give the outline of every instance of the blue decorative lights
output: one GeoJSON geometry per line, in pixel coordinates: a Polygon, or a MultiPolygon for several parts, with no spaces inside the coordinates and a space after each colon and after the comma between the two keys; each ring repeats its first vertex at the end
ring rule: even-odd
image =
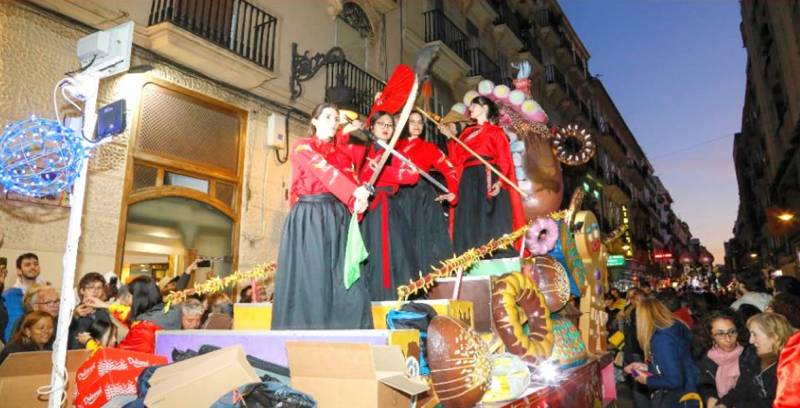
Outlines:
{"type": "Polygon", "coordinates": [[[72,129],[65,127],[57,121],[32,117],[30,119],[9,123],[0,136],[0,183],[6,190],[28,196],[39,197],[55,194],[69,189],[74,182],[89,151],[84,144],[81,136],[72,129]]]}

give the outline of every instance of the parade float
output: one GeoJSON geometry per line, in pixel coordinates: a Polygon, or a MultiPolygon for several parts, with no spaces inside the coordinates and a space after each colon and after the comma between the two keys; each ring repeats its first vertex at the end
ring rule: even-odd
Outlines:
{"type": "MultiPolygon", "coordinates": [[[[575,125],[555,126],[529,92],[529,69],[523,64],[514,89],[484,80],[452,110],[463,115],[471,99],[478,95],[488,96],[500,106],[502,124],[509,138],[527,225],[433,266],[429,272],[419,271],[419,278],[397,288],[397,301],[372,302],[374,330],[270,331],[271,307],[269,303],[235,304],[232,331],[159,331],[155,353],[171,358],[174,353],[210,345],[221,347],[242,345],[247,354],[290,368],[292,386],[314,397],[321,406],[344,406],[354,403],[354,394],[335,390],[350,390],[356,382],[378,384],[381,396],[365,396],[362,406],[379,406],[472,407],[604,406],[615,399],[613,370],[606,346],[608,336],[603,298],[609,287],[606,242],[621,235],[618,231],[603,238],[595,214],[581,209],[583,191],[576,191],[567,208],[559,209],[564,195],[560,165],[577,166],[587,163],[597,148],[591,135],[575,125]],[[366,369],[360,375],[347,368],[367,346],[376,350],[395,345],[402,353],[401,367],[406,375],[384,382],[366,369]],[[512,247],[519,249],[519,257],[496,260],[483,260],[495,251],[512,247]],[[426,320],[423,331],[402,322],[417,319],[426,320]],[[421,310],[432,310],[436,317],[424,314],[421,310]],[[316,355],[324,364],[307,356],[316,355]]],[[[214,279],[191,289],[170,294],[168,303],[176,304],[192,293],[206,294],[262,279],[274,273],[274,263],[248,272],[214,279]]],[[[421,111],[431,121],[439,119],[436,115],[421,111]]]]}
{"type": "MultiPolygon", "coordinates": [[[[171,406],[178,401],[189,406],[209,405],[225,392],[242,393],[242,387],[259,380],[252,366],[284,367],[283,377],[272,371],[273,376],[303,394],[291,394],[296,406],[313,406],[312,397],[319,406],[430,407],[541,407],[601,407],[615,398],[613,371],[605,348],[607,335],[603,296],[608,287],[607,252],[595,214],[581,209],[582,191],[576,192],[567,208],[559,209],[564,192],[560,166],[578,166],[590,161],[597,147],[591,135],[574,124],[555,125],[529,93],[530,68],[522,63],[514,88],[484,80],[452,109],[463,116],[470,101],[479,94],[497,102],[515,165],[517,183],[513,187],[520,193],[527,225],[432,266],[429,271],[419,271],[419,278],[397,288],[397,301],[372,303],[374,330],[272,331],[270,303],[235,304],[232,330],[158,331],[155,344],[156,361],[130,352],[101,352],[82,362],[66,358],[66,330],[75,302],[72,286],[79,236],[87,157],[96,144],[59,122],[34,118],[9,125],[0,139],[4,149],[0,180],[5,188],[34,196],[72,189],[72,214],[64,260],[64,284],[49,391],[51,408],[74,400],[78,406],[94,406],[121,395],[135,395],[143,368],[170,361],[149,380],[148,406],[171,406]],[[498,250],[512,247],[519,251],[519,257],[490,261],[482,259],[498,250]],[[422,325],[408,325],[412,320],[424,320],[422,325]]],[[[206,295],[269,279],[277,268],[271,263],[209,280],[184,291],[173,292],[165,298],[166,309],[177,306],[191,294],[206,295]]],[[[88,88],[84,109],[83,134],[93,134],[97,82],[103,75],[84,74],[82,84],[71,78],[58,87],[88,88]]],[[[435,115],[419,110],[426,117],[436,122],[435,115]]],[[[404,98],[398,106],[410,106],[404,98]]],[[[14,394],[8,402],[20,402],[14,394]]],[[[123,54],[129,60],[130,47],[123,54]]]]}

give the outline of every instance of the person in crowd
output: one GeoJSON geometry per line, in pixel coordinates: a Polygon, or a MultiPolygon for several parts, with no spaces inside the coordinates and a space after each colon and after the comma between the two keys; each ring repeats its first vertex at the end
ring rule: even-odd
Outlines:
{"type": "Polygon", "coordinates": [[[661,301],[674,316],[686,324],[690,328],[694,326],[694,321],[688,308],[684,306],[676,290],[670,287],[667,287],[657,294],[656,298],[661,301]]]}
{"type": "MultiPolygon", "coordinates": [[[[361,265],[361,276],[367,280],[371,300],[389,300],[396,299],[396,287],[406,283],[417,275],[418,258],[414,251],[415,231],[412,231],[410,221],[406,216],[408,210],[401,208],[402,202],[397,194],[400,186],[416,184],[419,180],[419,175],[397,159],[390,158],[375,182],[375,194],[360,226],[362,236],[369,256],[361,265]]],[[[378,139],[388,143],[393,134],[395,124],[393,116],[386,112],[378,111],[372,117],[370,131],[378,139]]],[[[370,180],[384,151],[378,144],[371,144],[365,148],[365,163],[361,168],[360,180],[370,180]]]]}
{"type": "Polygon", "coordinates": [[[773,297],[781,293],[787,293],[794,296],[800,297],[800,280],[792,276],[779,276],[773,279],[773,297]]]}
{"type": "Polygon", "coordinates": [[[745,303],[740,306],[738,311],[741,316],[743,321],[747,321],[751,317],[762,312],[757,307],[749,303],[745,303]]]}
{"type": "Polygon", "coordinates": [[[676,319],[670,311],[657,299],[648,298],[641,301],[636,308],[637,339],[649,363],[635,362],[625,366],[624,371],[633,376],[635,381],[646,386],[652,391],[651,400],[654,407],[677,407],[681,399],[688,394],[697,392],[698,369],[691,357],[691,334],[688,327],[682,322],[676,319]]]}
{"type": "MultiPolygon", "coordinates": [[[[368,207],[369,190],[356,182],[356,161],[334,143],[339,117],[337,106],[325,102],[313,109],[308,137],[295,142],[291,156],[290,211],[284,224],[278,256],[272,323],[272,329],[343,329],[372,328],[371,308],[365,279],[358,279],[347,289],[344,283],[344,260],[351,211],[360,214],[368,207]]],[[[358,128],[358,124],[348,124],[342,131],[347,133],[358,128]]]]}
{"type": "Polygon", "coordinates": [[[51,350],[51,346],[54,332],[54,319],[52,315],[46,312],[40,311],[33,311],[25,315],[20,322],[19,329],[0,353],[0,365],[11,353],[35,351],[51,350]]]}
{"type": "Polygon", "coordinates": [[[770,407],[775,398],[777,385],[777,361],[779,353],[792,333],[792,330],[785,317],[774,313],[760,313],[748,319],[747,326],[750,333],[750,343],[754,346],[759,358],[759,366],[754,376],[743,378],[742,384],[731,390],[724,398],[726,402],[720,402],[713,408],[741,408],[770,407]]]}
{"type": "Polygon", "coordinates": [[[181,305],[182,314],[181,317],[181,329],[188,330],[200,328],[205,310],[203,304],[200,300],[193,298],[187,298],[181,305]]]}
{"type": "Polygon", "coordinates": [[[704,328],[706,338],[711,340],[710,348],[698,362],[699,373],[699,391],[708,408],[713,408],[720,405],[727,406],[732,406],[733,400],[741,391],[730,392],[737,387],[746,388],[761,370],[760,360],[753,346],[742,340],[745,329],[741,324],[736,312],[729,309],[721,309],[712,313],[705,321],[704,328]]]}
{"type": "Polygon", "coordinates": [[[765,282],[761,275],[754,273],[743,273],[736,276],[738,283],[737,290],[741,296],[730,306],[735,310],[739,310],[740,306],[744,304],[750,304],[758,308],[761,312],[765,311],[771,300],[772,296],[768,294],[765,282]]]}
{"type": "Polygon", "coordinates": [[[777,369],[777,379],[778,383],[773,408],[791,408],[800,407],[800,331],[795,331],[784,346],[780,354],[777,369]]]}
{"type": "Polygon", "coordinates": [[[121,338],[124,338],[127,332],[121,324],[117,323],[107,315],[93,320],[91,324],[85,332],[78,333],[76,337],[79,344],[91,351],[95,351],[101,348],[112,348],[117,346],[121,338]]]}
{"type": "Polygon", "coordinates": [[[4,332],[9,320],[8,311],[5,304],[5,298],[1,295],[4,291],[5,280],[7,276],[7,271],[6,258],[2,258],[0,264],[0,343],[6,342],[3,336],[4,332]]]}
{"type": "Polygon", "coordinates": [[[649,282],[645,281],[641,281],[639,287],[646,297],[647,296],[651,296],[653,293],[653,289],[649,282]]]}
{"type": "MultiPolygon", "coordinates": [[[[453,214],[453,245],[456,253],[462,253],[522,227],[525,222],[519,193],[500,179],[480,161],[455,141],[448,141],[448,156],[457,170],[459,185],[457,195],[459,200],[453,214]]],[[[463,143],[493,166],[511,182],[516,184],[516,176],[510,150],[509,140],[503,129],[496,124],[499,117],[499,111],[496,104],[490,98],[479,96],[473,99],[469,106],[470,118],[476,120],[478,124],[466,128],[458,137],[463,143]]],[[[494,252],[492,258],[502,258],[518,255],[518,249],[511,248],[494,252]]],[[[452,137],[456,137],[446,126],[439,126],[439,131],[452,137]]]]}
{"type": "Polygon", "coordinates": [[[252,295],[252,285],[248,285],[244,287],[240,290],[240,291],[238,299],[238,303],[252,303],[253,300],[252,295]]]}
{"type": "Polygon", "coordinates": [[[424,117],[418,112],[412,112],[409,116],[403,139],[398,141],[398,151],[407,157],[421,170],[427,172],[434,170],[443,176],[449,194],[436,189],[428,180],[421,179],[414,185],[401,187],[397,195],[400,202],[398,208],[406,219],[409,230],[413,232],[413,237],[406,237],[412,245],[412,263],[409,268],[413,274],[424,273],[444,259],[452,257],[454,253],[449,230],[449,224],[442,207],[441,202],[448,202],[451,207],[457,204],[458,179],[455,168],[448,158],[435,144],[424,140],[424,117]]]}
{"type": "Polygon", "coordinates": [[[127,323],[130,328],[129,332],[119,344],[119,348],[150,353],[154,352],[155,332],[162,329],[173,330],[181,329],[181,307],[172,307],[165,313],[161,294],[159,288],[150,276],[139,276],[131,281],[127,286],[131,296],[131,305],[127,323]]]}
{"type": "Polygon", "coordinates": [[[17,277],[16,284],[3,292],[3,296],[8,315],[8,322],[2,337],[6,341],[10,339],[13,329],[18,321],[25,312],[24,308],[23,299],[28,288],[35,284],[43,285],[47,283],[40,276],[40,269],[38,256],[33,253],[26,253],[19,256],[16,260],[16,271],[17,277]]]}
{"type": "Polygon", "coordinates": [[[77,349],[82,347],[85,343],[79,342],[78,337],[79,333],[87,332],[94,321],[100,318],[107,320],[111,319],[106,309],[98,309],[91,306],[85,301],[90,298],[102,299],[105,293],[105,278],[100,274],[96,272],[89,272],[79,280],[78,287],[79,304],[75,307],[72,320],[69,328],[68,349],[77,349]]]}
{"type": "MultiPolygon", "coordinates": [[[[645,362],[644,353],[637,340],[636,307],[646,297],[643,291],[638,288],[632,288],[627,291],[627,307],[618,316],[621,318],[624,337],[623,360],[623,366],[627,366],[635,362],[645,362]]],[[[635,408],[643,408],[650,407],[649,392],[645,386],[635,381],[631,382],[631,389],[633,404],[635,408]]]]}
{"type": "Polygon", "coordinates": [[[30,286],[23,299],[24,306],[26,311],[41,311],[49,313],[57,320],[60,307],[60,296],[58,290],[50,286],[33,285],[30,286]]]}
{"type": "Polygon", "coordinates": [[[794,296],[787,292],[778,292],[773,298],[767,309],[767,312],[777,313],[786,317],[792,327],[796,329],[800,329],[800,297],[794,296]]]}

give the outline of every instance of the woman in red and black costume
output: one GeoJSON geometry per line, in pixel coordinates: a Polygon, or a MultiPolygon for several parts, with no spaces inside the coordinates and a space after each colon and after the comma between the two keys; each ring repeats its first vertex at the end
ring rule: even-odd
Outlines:
{"type": "Polygon", "coordinates": [[[309,137],[296,141],[291,154],[290,211],[285,222],[281,239],[276,277],[272,321],[272,329],[372,329],[370,300],[365,279],[359,279],[347,290],[344,285],[343,271],[348,225],[352,212],[363,213],[368,206],[369,190],[357,183],[356,164],[349,154],[334,144],[334,137],[339,121],[337,106],[324,102],[313,110],[309,137]]]}
{"type": "Polygon", "coordinates": [[[421,271],[423,275],[430,271],[430,267],[438,265],[440,261],[452,257],[454,253],[451,238],[451,229],[441,203],[447,200],[452,207],[457,201],[458,182],[455,168],[448,158],[435,144],[424,140],[424,119],[420,113],[414,111],[409,115],[404,138],[398,141],[397,150],[411,161],[421,170],[427,172],[435,170],[442,175],[449,193],[440,192],[427,180],[420,178],[419,182],[411,186],[401,187],[398,196],[400,203],[399,208],[408,223],[412,234],[409,238],[409,243],[413,249],[413,257],[409,260],[411,265],[411,273],[416,274],[421,271]]]}
{"type": "MultiPolygon", "coordinates": [[[[458,191],[459,203],[454,209],[453,243],[455,251],[459,254],[485,244],[491,240],[522,227],[524,223],[524,218],[520,196],[514,189],[500,180],[487,167],[455,141],[448,141],[449,156],[457,171],[459,178],[459,187],[458,191]]],[[[459,135],[459,139],[493,166],[512,182],[516,184],[516,179],[508,139],[503,129],[495,124],[499,116],[498,108],[489,98],[479,96],[471,101],[469,108],[470,117],[477,121],[477,125],[468,127],[459,135]]],[[[492,258],[512,257],[518,252],[513,248],[494,252],[492,258]]],[[[451,134],[450,129],[440,125],[439,130],[443,133],[451,134]]]]}
{"type": "MultiPolygon", "coordinates": [[[[367,279],[371,300],[393,300],[397,298],[396,287],[407,283],[416,271],[412,271],[412,266],[409,261],[414,257],[412,244],[413,234],[399,207],[399,202],[396,194],[400,186],[413,184],[418,181],[419,175],[399,160],[390,157],[374,184],[374,194],[360,227],[369,256],[361,266],[361,277],[367,279]]],[[[393,116],[386,112],[376,112],[371,119],[370,130],[376,138],[388,143],[392,136],[395,124],[393,116]]],[[[384,151],[378,144],[371,144],[366,147],[364,162],[360,172],[362,180],[370,180],[384,151]]]]}

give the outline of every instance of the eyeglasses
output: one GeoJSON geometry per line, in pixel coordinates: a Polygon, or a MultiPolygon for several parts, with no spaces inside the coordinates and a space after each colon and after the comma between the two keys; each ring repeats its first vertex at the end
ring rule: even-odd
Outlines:
{"type": "Polygon", "coordinates": [[[394,124],[393,123],[385,122],[376,122],[375,125],[377,128],[390,129],[394,128],[394,124]]]}
{"type": "Polygon", "coordinates": [[[731,329],[727,331],[720,331],[712,333],[712,336],[715,337],[719,338],[724,337],[734,337],[738,334],[736,329],[731,329]]]}
{"type": "Polygon", "coordinates": [[[41,302],[37,302],[36,304],[41,305],[52,306],[60,304],[60,299],[55,299],[57,300],[53,300],[41,302]]]}

